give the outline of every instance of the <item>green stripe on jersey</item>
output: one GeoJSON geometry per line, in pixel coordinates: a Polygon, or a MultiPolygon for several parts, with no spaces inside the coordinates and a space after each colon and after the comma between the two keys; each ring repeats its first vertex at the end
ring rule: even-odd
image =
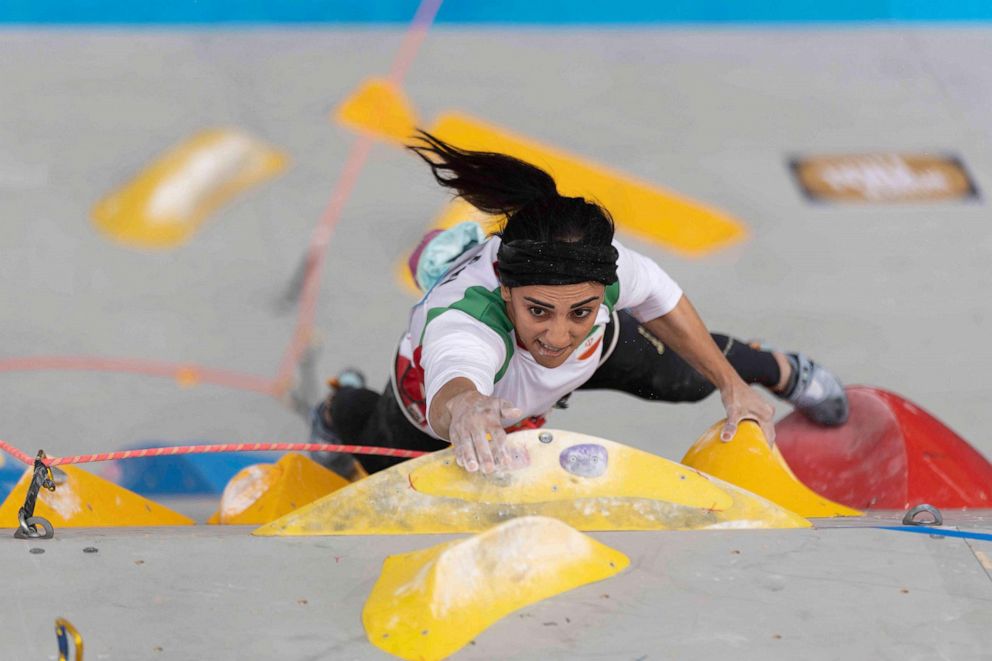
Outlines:
{"type": "MultiPolygon", "coordinates": [[[[489,290],[481,286],[473,286],[466,289],[463,298],[448,306],[432,308],[427,312],[425,324],[419,340],[421,345],[428,324],[442,314],[450,310],[458,310],[481,322],[496,332],[503,340],[506,350],[506,357],[495,377],[495,382],[501,381],[509,366],[514,350],[514,342],[512,338],[513,326],[507,314],[505,304],[501,296],[499,287],[489,290]]],[[[620,296],[620,286],[618,281],[606,287],[604,294],[604,302],[611,314],[620,296]]],[[[590,331],[590,335],[599,327],[595,326],[590,331]]]]}
{"type": "Polygon", "coordinates": [[[423,344],[423,338],[428,324],[442,314],[450,310],[458,310],[481,322],[499,334],[503,340],[506,348],[506,356],[503,364],[495,376],[496,383],[504,376],[514,351],[514,345],[512,337],[513,326],[506,312],[505,303],[502,298],[498,287],[492,290],[488,290],[481,286],[472,286],[465,290],[463,298],[448,306],[433,308],[428,311],[419,343],[423,344]]]}
{"type": "Polygon", "coordinates": [[[616,282],[607,286],[604,293],[604,303],[612,315],[615,305],[619,299],[620,293],[620,284],[618,279],[616,282]]]}

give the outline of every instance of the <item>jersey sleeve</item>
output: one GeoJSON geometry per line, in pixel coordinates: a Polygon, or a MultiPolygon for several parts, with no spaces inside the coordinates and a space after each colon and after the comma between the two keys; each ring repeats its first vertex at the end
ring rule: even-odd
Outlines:
{"type": "Polygon", "coordinates": [[[458,377],[468,378],[482,395],[493,394],[496,376],[506,357],[506,345],[499,335],[489,327],[459,310],[448,310],[429,323],[424,332],[420,362],[424,370],[424,382],[427,411],[429,412],[433,398],[446,383],[458,377]]]}
{"type": "Polygon", "coordinates": [[[638,321],[645,322],[662,316],[674,309],[683,295],[683,291],[675,281],[653,260],[635,251],[626,248],[615,240],[614,245],[619,252],[618,263],[619,297],[615,307],[619,309],[627,309],[638,321]]]}

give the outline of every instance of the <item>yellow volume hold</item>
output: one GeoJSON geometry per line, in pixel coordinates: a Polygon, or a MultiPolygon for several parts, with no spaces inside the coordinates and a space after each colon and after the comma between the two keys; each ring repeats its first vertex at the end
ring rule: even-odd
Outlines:
{"type": "Polygon", "coordinates": [[[495,622],[518,609],[577,587],[613,576],[629,566],[629,559],[622,553],[604,545],[555,519],[533,516],[506,522],[467,539],[448,542],[424,550],[388,557],[363,610],[362,619],[369,641],[393,655],[406,659],[441,659],[453,654],[495,622]]]}
{"type": "Polygon", "coordinates": [[[348,484],[348,481],[310,459],[298,453],[288,453],[274,463],[261,463],[246,467],[231,478],[223,491],[219,509],[207,522],[231,525],[262,524],[272,521],[348,484]]]}
{"type": "MultiPolygon", "coordinates": [[[[54,469],[56,488],[53,493],[43,489],[39,493],[34,514],[49,520],[55,528],[66,527],[170,526],[195,524],[192,519],[152,501],[76,466],[66,465],[54,469]]],[[[18,524],[18,511],[24,502],[25,496],[33,475],[30,468],[22,477],[0,507],[0,528],[16,528],[18,524]]]]}
{"type": "Polygon", "coordinates": [[[562,430],[528,430],[509,435],[510,442],[530,457],[528,467],[501,474],[469,473],[456,466],[451,449],[436,452],[392,467],[351,484],[256,530],[256,536],[414,534],[479,532],[501,522],[523,516],[552,516],[582,531],[697,529],[730,527],[749,528],[794,528],[811,526],[805,519],[749,492],[672,461],[612,441],[562,430]]]}
{"type": "Polygon", "coordinates": [[[759,426],[751,421],[743,421],[732,441],[726,442],[719,440],[724,421],[715,424],[690,448],[681,462],[764,497],[779,505],[804,517],[862,516],[862,512],[824,498],[807,487],[794,475],[777,448],[770,448],[759,426]]]}
{"type": "Polygon", "coordinates": [[[126,185],[99,201],[92,210],[92,217],[97,227],[117,241],[146,248],[170,248],[184,243],[211,212],[238,193],[275,175],[286,167],[287,157],[243,132],[227,129],[202,131],[168,151],[126,185]]]}

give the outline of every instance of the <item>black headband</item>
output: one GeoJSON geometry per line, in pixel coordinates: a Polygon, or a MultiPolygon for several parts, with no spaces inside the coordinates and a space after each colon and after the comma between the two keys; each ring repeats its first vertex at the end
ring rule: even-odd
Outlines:
{"type": "Polygon", "coordinates": [[[547,285],[562,285],[593,281],[608,285],[616,282],[618,252],[614,246],[590,246],[573,243],[543,242],[528,240],[517,240],[500,244],[497,257],[500,283],[508,287],[513,287],[542,284],[547,285]]]}

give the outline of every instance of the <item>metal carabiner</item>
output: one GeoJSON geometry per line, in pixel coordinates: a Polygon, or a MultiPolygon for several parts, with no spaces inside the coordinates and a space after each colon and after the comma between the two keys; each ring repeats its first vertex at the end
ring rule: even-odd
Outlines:
{"type": "Polygon", "coordinates": [[[55,629],[59,651],[58,661],[70,661],[68,637],[70,633],[73,638],[74,661],[83,661],[83,641],[81,636],[77,629],[67,620],[63,618],[57,618],[55,621],[55,629]]]}
{"type": "Polygon", "coordinates": [[[943,526],[943,518],[941,512],[933,506],[928,504],[920,504],[908,510],[905,514],[902,521],[903,525],[922,526],[943,526]],[[924,513],[929,514],[934,520],[930,522],[917,520],[917,516],[924,513]]]}

